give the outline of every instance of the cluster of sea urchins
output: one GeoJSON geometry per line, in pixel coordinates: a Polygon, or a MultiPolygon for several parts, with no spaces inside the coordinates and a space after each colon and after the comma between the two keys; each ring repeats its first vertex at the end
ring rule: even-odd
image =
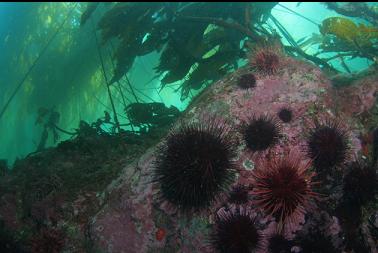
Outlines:
{"type": "Polygon", "coordinates": [[[217,197],[220,192],[227,190],[229,186],[234,180],[235,172],[233,161],[235,155],[233,138],[229,133],[229,127],[223,122],[212,118],[203,123],[198,123],[182,124],[175,130],[170,133],[158,152],[155,167],[155,180],[159,184],[160,188],[161,197],[177,208],[184,211],[197,210],[208,207],[217,197]]]}
{"type": "MultiPolygon", "coordinates": [[[[349,148],[347,141],[346,132],[338,123],[328,121],[324,124],[316,123],[309,136],[307,152],[311,159],[304,161],[299,152],[290,152],[283,156],[272,156],[264,161],[261,155],[252,173],[251,186],[237,185],[232,188],[228,196],[229,207],[224,207],[218,214],[211,239],[212,245],[220,252],[251,252],[262,247],[263,236],[256,226],[256,220],[245,207],[250,203],[259,209],[267,216],[274,217],[278,224],[278,235],[265,244],[268,250],[274,252],[281,248],[287,251],[290,247],[291,243],[281,236],[286,227],[297,226],[303,220],[312,200],[318,196],[313,190],[315,173],[310,171],[311,163],[319,170],[341,165],[345,162],[349,148]]],[[[235,167],[233,161],[235,157],[235,144],[228,125],[214,118],[200,123],[182,124],[168,135],[167,139],[160,147],[155,164],[155,181],[159,184],[161,197],[177,208],[184,211],[198,210],[210,206],[220,193],[228,190],[235,177],[235,167]]],[[[258,117],[253,115],[243,127],[243,133],[247,148],[254,152],[267,150],[275,145],[281,135],[281,127],[274,117],[264,115],[258,117]]]]}

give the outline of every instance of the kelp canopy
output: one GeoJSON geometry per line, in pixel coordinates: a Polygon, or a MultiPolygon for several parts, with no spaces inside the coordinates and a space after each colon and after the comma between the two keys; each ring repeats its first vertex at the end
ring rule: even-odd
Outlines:
{"type": "MultiPolygon", "coordinates": [[[[300,56],[336,74],[338,70],[328,63],[338,58],[342,61],[342,66],[347,72],[351,72],[344,61],[344,57],[361,57],[376,63],[377,59],[377,54],[378,29],[374,26],[378,14],[374,16],[375,11],[365,4],[355,5],[348,4],[342,5],[331,3],[325,5],[330,9],[354,17],[355,12],[371,13],[366,18],[366,24],[361,23],[357,24],[349,18],[343,17],[332,17],[324,19],[319,28],[320,34],[316,34],[301,45],[319,44],[319,52],[314,55],[308,55],[303,49],[271,14],[271,11],[279,2],[265,3],[182,3],[117,3],[108,10],[99,21],[97,27],[101,32],[102,44],[117,42],[116,50],[113,56],[116,62],[110,84],[117,82],[131,69],[136,58],[154,52],[160,53],[159,63],[154,69],[156,73],[155,78],[160,78],[161,88],[180,82],[179,87],[176,91],[180,91],[182,100],[186,99],[192,89],[197,90],[239,67],[246,55],[247,45],[262,44],[280,37],[288,41],[287,51],[294,56],[300,56]],[[328,58],[319,58],[318,55],[331,52],[336,54],[328,58]],[[273,25],[266,21],[273,20],[273,25]]],[[[91,3],[83,14],[82,23],[86,22],[99,3],[91,3]]]]}
{"type": "MultiPolygon", "coordinates": [[[[238,61],[244,57],[245,53],[244,40],[249,37],[258,40],[269,34],[262,26],[276,3],[166,3],[117,3],[108,11],[104,15],[99,22],[97,27],[101,31],[102,43],[109,43],[113,38],[117,38],[118,45],[114,57],[116,64],[110,84],[118,81],[130,70],[136,57],[145,55],[155,51],[161,53],[159,63],[155,69],[157,77],[162,76],[161,83],[161,89],[169,84],[186,79],[180,86],[182,100],[187,97],[191,89],[199,89],[205,84],[218,79],[228,72],[238,67],[238,61]]],[[[93,11],[93,5],[91,3],[83,16],[86,21],[89,12],[93,11]]]]}

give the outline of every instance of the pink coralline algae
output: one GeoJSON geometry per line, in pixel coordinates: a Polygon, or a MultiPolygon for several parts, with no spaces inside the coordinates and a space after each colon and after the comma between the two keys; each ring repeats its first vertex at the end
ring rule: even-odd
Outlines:
{"type": "Polygon", "coordinates": [[[338,92],[337,100],[341,108],[341,111],[350,117],[355,117],[367,112],[372,109],[376,102],[378,95],[378,84],[377,75],[360,80],[356,81],[350,86],[344,88],[340,88],[337,92],[338,92]]]}

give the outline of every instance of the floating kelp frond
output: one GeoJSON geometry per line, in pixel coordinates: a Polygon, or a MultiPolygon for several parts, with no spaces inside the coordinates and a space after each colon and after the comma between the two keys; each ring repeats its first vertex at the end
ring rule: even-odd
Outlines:
{"type": "Polygon", "coordinates": [[[243,57],[240,53],[240,42],[246,38],[250,37],[257,40],[267,34],[262,35],[254,31],[254,25],[262,23],[263,17],[267,16],[276,3],[271,5],[252,3],[220,3],[216,4],[210,3],[180,3],[176,4],[170,3],[117,3],[102,17],[98,24],[98,28],[101,32],[103,45],[113,38],[118,38],[120,42],[117,47],[114,57],[116,61],[114,73],[110,83],[116,82],[129,71],[133,64],[135,57],[145,55],[154,51],[162,51],[159,63],[155,69],[158,75],[165,75],[161,81],[162,86],[179,81],[186,77],[193,79],[182,85],[182,97],[186,98],[189,91],[203,86],[203,84],[218,79],[220,70],[222,76],[230,66],[237,66],[236,61],[243,57]],[[215,72],[205,75],[201,75],[205,69],[215,72]],[[192,71],[194,64],[200,65],[196,72],[192,71]],[[228,56],[223,56],[225,51],[228,56]]]}
{"type": "Polygon", "coordinates": [[[353,44],[357,43],[361,47],[371,46],[372,44],[371,39],[378,39],[378,29],[374,27],[363,25],[365,24],[356,24],[349,19],[341,17],[331,17],[323,20],[320,30],[323,35],[331,34],[344,41],[353,44]]]}

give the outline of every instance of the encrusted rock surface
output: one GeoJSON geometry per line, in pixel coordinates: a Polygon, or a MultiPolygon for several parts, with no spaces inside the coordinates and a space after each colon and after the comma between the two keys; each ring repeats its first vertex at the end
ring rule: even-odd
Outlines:
{"type": "MultiPolygon", "coordinates": [[[[290,58],[286,58],[283,65],[275,75],[262,75],[255,73],[257,81],[255,88],[243,89],[237,86],[237,81],[239,76],[246,73],[254,73],[247,67],[243,68],[234,73],[228,75],[205,90],[198,96],[188,108],[184,116],[184,122],[201,120],[205,116],[214,115],[225,120],[230,123],[239,142],[237,163],[239,177],[236,183],[248,184],[256,159],[267,154],[253,154],[245,146],[240,130],[242,123],[247,121],[250,116],[254,114],[258,115],[265,114],[277,117],[278,110],[283,107],[291,108],[294,118],[288,123],[281,122],[283,135],[276,147],[269,152],[276,154],[281,154],[290,150],[297,150],[302,153],[308,131],[315,119],[321,120],[328,119],[340,119],[348,129],[350,140],[353,147],[353,159],[359,155],[361,150],[361,141],[359,137],[361,133],[366,131],[367,125],[361,124],[360,120],[356,115],[368,113],[376,106],[376,98],[378,86],[377,76],[367,78],[359,81],[347,88],[334,89],[329,81],[317,67],[290,58]]],[[[124,169],[122,176],[107,188],[108,203],[94,218],[92,225],[92,231],[102,249],[111,252],[212,252],[209,242],[209,233],[214,219],[214,215],[221,206],[228,203],[216,203],[200,214],[189,217],[168,208],[157,199],[157,187],[152,182],[154,156],[155,148],[151,148],[139,159],[124,169]],[[156,234],[163,231],[163,238],[156,234]]],[[[336,217],[329,217],[329,226],[325,226],[323,230],[330,230],[333,237],[337,237],[340,232],[340,228],[336,217]]],[[[275,222],[267,220],[267,230],[275,222]]],[[[299,225],[298,230],[303,227],[299,225]]]]}
{"type": "MultiPolygon", "coordinates": [[[[36,158],[31,157],[20,162],[22,169],[34,171],[38,166],[46,166],[53,176],[44,181],[49,188],[46,196],[34,196],[38,200],[30,205],[31,218],[23,219],[19,213],[25,213],[24,203],[18,201],[18,191],[24,182],[19,185],[7,175],[3,178],[0,199],[0,217],[6,228],[21,237],[28,233],[36,220],[45,226],[62,229],[66,237],[64,251],[69,252],[150,253],[157,252],[214,252],[208,240],[212,225],[220,208],[231,205],[223,197],[207,209],[199,213],[188,215],[173,209],[158,197],[159,190],[157,184],[153,182],[153,175],[156,145],[144,151],[141,145],[134,145],[135,151],[126,145],[127,157],[123,157],[121,149],[113,149],[113,144],[88,154],[80,154],[80,141],[76,151],[74,142],[59,147],[52,153],[41,154],[36,158]],[[102,174],[108,168],[115,168],[114,179],[105,189],[93,185],[72,194],[69,199],[66,195],[59,196],[60,190],[66,186],[66,182],[58,180],[61,172],[84,168],[85,175],[102,177],[96,170],[96,160],[102,174]],[[99,156],[106,151],[106,159],[91,159],[91,155],[99,156]],[[83,167],[91,161],[91,165],[89,171],[83,167]],[[12,184],[16,183],[8,189],[3,188],[12,184]],[[55,154],[52,158],[49,154],[55,154]]],[[[254,168],[257,160],[272,155],[281,155],[293,150],[302,154],[305,161],[304,147],[309,130],[315,120],[339,119],[348,130],[351,145],[353,148],[351,160],[370,155],[372,143],[371,133],[378,123],[377,93],[378,89],[378,75],[355,81],[351,86],[335,89],[320,69],[310,64],[284,57],[277,72],[273,75],[265,75],[257,73],[248,67],[244,67],[211,85],[194,99],[183,115],[180,123],[203,120],[210,115],[229,123],[238,144],[236,161],[238,176],[234,184],[250,185],[251,181],[251,172],[254,168]],[[293,111],[292,121],[285,123],[281,122],[282,136],[276,146],[269,151],[253,153],[246,148],[241,131],[242,125],[253,115],[269,115],[278,118],[277,113],[282,107],[289,108],[293,111]],[[256,77],[256,86],[249,89],[242,89],[237,84],[239,77],[247,73],[253,73],[256,77]]],[[[336,217],[326,211],[320,211],[323,207],[333,206],[340,197],[339,191],[315,204],[314,220],[322,219],[326,221],[321,229],[331,235],[335,246],[342,247],[342,230],[336,217]]],[[[265,217],[259,221],[266,235],[272,233],[277,225],[272,217],[265,217]]],[[[290,238],[294,237],[296,231],[302,232],[312,226],[300,224],[285,233],[290,238]]],[[[374,248],[374,240],[369,236],[366,222],[363,227],[368,241],[374,248]]],[[[257,209],[253,211],[262,216],[261,212],[257,209]]]]}

